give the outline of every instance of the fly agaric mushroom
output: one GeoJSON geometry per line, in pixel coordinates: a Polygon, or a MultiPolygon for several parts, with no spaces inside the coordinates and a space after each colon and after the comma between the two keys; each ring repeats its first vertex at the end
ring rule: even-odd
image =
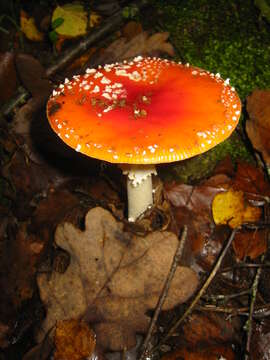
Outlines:
{"type": "Polygon", "coordinates": [[[229,137],[240,119],[241,103],[234,88],[229,85],[229,79],[223,81],[219,74],[213,74],[204,70],[164,59],[154,58],[143,58],[139,56],[130,61],[101,66],[96,69],[87,69],[85,75],[76,75],[70,80],[66,79],[53,93],[48,102],[47,113],[51,127],[64,142],[76,150],[88,156],[114,163],[120,164],[127,177],[128,205],[128,221],[134,221],[153,203],[151,174],[156,174],[155,164],[172,162],[189,158],[208,150],[229,137]]]}

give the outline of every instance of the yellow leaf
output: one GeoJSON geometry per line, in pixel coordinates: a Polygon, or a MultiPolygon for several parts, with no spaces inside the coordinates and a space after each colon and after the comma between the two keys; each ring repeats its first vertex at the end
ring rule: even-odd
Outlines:
{"type": "Polygon", "coordinates": [[[42,41],[44,36],[44,34],[40,32],[37,28],[35,24],[35,21],[33,17],[29,17],[27,13],[25,11],[21,10],[20,15],[20,22],[21,30],[29,40],[34,41],[42,41]]]}
{"type": "Polygon", "coordinates": [[[76,3],[70,3],[62,6],[57,6],[53,13],[51,22],[53,23],[59,18],[64,20],[62,24],[54,29],[58,34],[66,37],[71,38],[81,36],[86,34],[87,28],[87,13],[84,9],[83,5],[76,3]]]}
{"type": "Polygon", "coordinates": [[[255,222],[259,220],[261,215],[261,209],[256,207],[249,205],[245,198],[243,191],[235,191],[231,189],[229,191],[222,193],[217,194],[214,199],[212,205],[212,212],[214,221],[217,225],[224,224],[228,224],[231,228],[235,228],[246,222],[255,222]]]}
{"type": "Polygon", "coordinates": [[[101,16],[96,13],[92,11],[91,12],[89,19],[89,27],[91,28],[96,26],[100,23],[101,19],[101,16]]]}

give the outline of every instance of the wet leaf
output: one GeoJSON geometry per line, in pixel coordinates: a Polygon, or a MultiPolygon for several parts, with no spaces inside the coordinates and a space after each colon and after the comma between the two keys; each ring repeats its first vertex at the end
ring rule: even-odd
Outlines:
{"type": "Polygon", "coordinates": [[[255,149],[259,151],[262,155],[266,163],[270,165],[270,144],[269,140],[270,136],[270,90],[255,90],[247,99],[247,109],[250,119],[246,123],[246,130],[249,137],[255,149]]]}
{"type": "Polygon", "coordinates": [[[256,230],[254,231],[244,231],[237,233],[233,242],[233,247],[235,254],[239,260],[243,260],[247,257],[253,260],[267,251],[267,239],[266,234],[264,230],[256,230]]]}
{"type": "MultiPolygon", "coordinates": [[[[83,319],[92,325],[97,335],[98,342],[104,349],[118,350],[133,347],[136,343],[135,332],[146,332],[150,318],[146,315],[146,311],[155,307],[165,280],[171,265],[178,241],[177,237],[173,234],[168,232],[155,232],[145,237],[135,236],[122,230],[122,224],[116,221],[109,212],[101,208],[94,208],[88,212],[85,221],[85,228],[84,232],[67,223],[58,226],[55,237],[56,244],[70,254],[70,264],[65,273],[53,272],[50,278],[44,274],[39,274],[38,283],[42,300],[47,308],[47,316],[39,334],[39,340],[43,339],[44,333],[53,326],[57,320],[74,319],[83,319]]],[[[180,303],[184,302],[195,290],[198,282],[196,274],[190,269],[186,267],[178,267],[163,309],[169,309],[180,303]]]]}
{"type": "Polygon", "coordinates": [[[87,323],[74,320],[70,320],[68,321],[58,321],[56,326],[55,337],[54,341],[56,346],[56,349],[54,355],[54,359],[57,360],[69,359],[76,360],[82,360],[91,356],[94,351],[96,342],[95,335],[93,331],[89,327],[87,323]]]}
{"type": "Polygon", "coordinates": [[[57,6],[54,11],[52,17],[52,23],[53,25],[58,18],[63,19],[63,23],[54,28],[55,32],[60,35],[65,37],[70,38],[81,36],[86,34],[87,28],[87,13],[84,9],[83,5],[73,2],[75,3],[69,3],[62,6],[57,6]]]}
{"type": "Polygon", "coordinates": [[[245,196],[242,191],[236,191],[231,189],[226,192],[218,194],[215,197],[212,204],[212,208],[213,218],[216,224],[219,225],[224,224],[224,225],[228,224],[231,228],[235,228],[240,226],[244,223],[251,222],[255,222],[259,220],[262,212],[260,208],[249,205],[245,196]]]}
{"type": "Polygon", "coordinates": [[[29,17],[29,16],[25,11],[21,10],[20,17],[20,23],[21,29],[22,31],[29,40],[38,42],[43,40],[44,36],[44,34],[40,32],[37,28],[35,23],[35,19],[33,17],[29,17]]]}

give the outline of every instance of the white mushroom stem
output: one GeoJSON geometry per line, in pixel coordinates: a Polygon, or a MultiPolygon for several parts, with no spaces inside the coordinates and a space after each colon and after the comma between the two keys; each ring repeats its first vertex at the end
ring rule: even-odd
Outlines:
{"type": "Polygon", "coordinates": [[[120,167],[123,169],[123,174],[127,175],[127,185],[128,207],[128,220],[133,223],[137,218],[153,205],[153,197],[152,178],[152,174],[157,174],[156,170],[154,165],[124,165],[120,167]]]}

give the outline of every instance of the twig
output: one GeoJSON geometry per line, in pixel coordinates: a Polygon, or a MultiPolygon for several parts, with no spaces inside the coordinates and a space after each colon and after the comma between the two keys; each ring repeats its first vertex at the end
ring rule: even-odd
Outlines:
{"type": "MultiPolygon", "coordinates": [[[[252,333],[253,317],[255,305],[255,303],[257,295],[258,285],[262,270],[262,268],[258,268],[252,285],[251,298],[249,313],[248,319],[244,327],[247,331],[246,349],[245,354],[245,358],[243,359],[248,360],[249,358],[251,341],[252,333]]],[[[262,255],[261,260],[263,263],[264,257],[266,256],[262,255]]]]}
{"type": "Polygon", "coordinates": [[[209,275],[207,279],[193,300],[190,305],[181,317],[177,320],[175,324],[171,326],[171,327],[166,335],[153,350],[153,352],[159,349],[161,345],[165,343],[173,334],[174,332],[179,326],[187,317],[192,311],[202,296],[205,292],[215,276],[233,240],[237,231],[238,231],[238,227],[232,231],[232,232],[227,242],[227,243],[223,249],[214,267],[209,275]]]}
{"type": "MultiPolygon", "coordinates": [[[[208,312],[214,312],[228,314],[232,316],[236,316],[240,315],[245,316],[249,316],[249,307],[234,308],[228,307],[224,307],[213,305],[207,305],[201,306],[203,305],[198,305],[197,304],[196,309],[197,310],[208,312]]],[[[258,318],[256,319],[262,318],[268,316],[270,316],[270,304],[263,304],[265,305],[255,306],[254,309],[253,318],[258,318]]]]}
{"type": "Polygon", "coordinates": [[[173,260],[171,267],[166,280],[160,297],[150,324],[144,341],[141,346],[140,351],[140,355],[139,360],[142,360],[146,358],[150,340],[157,321],[159,315],[162,309],[162,307],[167,297],[169,289],[180,259],[182,255],[186,240],[187,236],[187,226],[184,226],[183,229],[180,240],[177,247],[173,260]]]}
{"type": "Polygon", "coordinates": [[[239,298],[239,297],[244,295],[248,295],[250,294],[250,290],[248,289],[249,290],[244,290],[237,293],[224,295],[222,294],[206,296],[204,298],[205,301],[215,303],[220,302],[218,301],[226,302],[231,299],[235,298],[239,298]]]}
{"type": "Polygon", "coordinates": [[[268,262],[267,262],[263,264],[257,263],[249,263],[237,264],[233,266],[227,267],[220,270],[220,273],[224,273],[235,270],[245,268],[265,268],[270,267],[270,263],[268,262]]]}
{"type": "MultiPolygon", "coordinates": [[[[51,77],[64,68],[69,65],[72,61],[83,53],[88,49],[95,43],[113,31],[122,23],[123,19],[122,13],[122,9],[120,9],[108,19],[104,22],[102,26],[91,33],[89,35],[73,48],[69,48],[58,60],[57,62],[49,67],[46,72],[46,77],[51,77]]],[[[25,103],[31,96],[29,92],[25,88],[15,95],[9,102],[2,107],[1,111],[4,116],[10,116],[14,108],[25,103]]],[[[147,4],[147,0],[141,0],[129,5],[130,6],[135,5],[139,9],[143,8],[147,4]]]]}

